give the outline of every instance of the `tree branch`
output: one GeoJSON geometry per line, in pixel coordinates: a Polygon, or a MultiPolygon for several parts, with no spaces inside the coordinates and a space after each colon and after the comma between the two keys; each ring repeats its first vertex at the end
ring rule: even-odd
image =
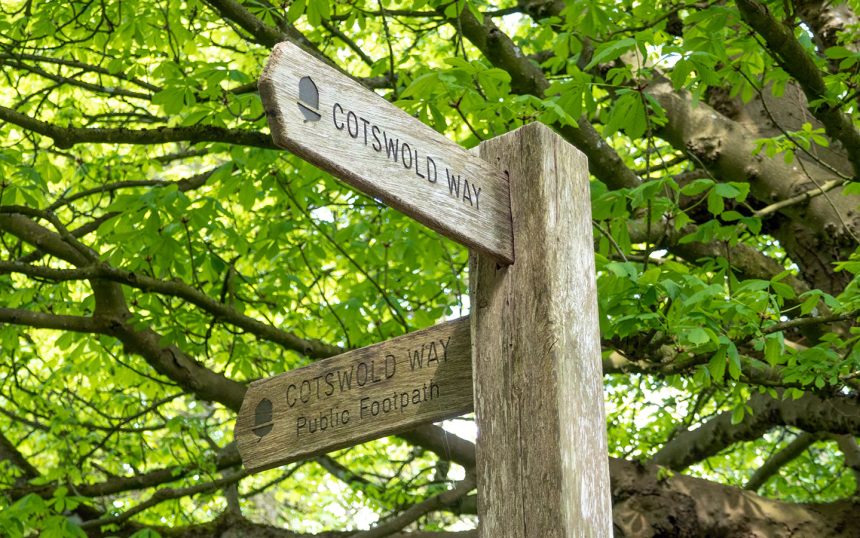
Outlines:
{"type": "Polygon", "coordinates": [[[132,83],[153,93],[160,92],[162,88],[135,77],[128,76],[122,71],[114,73],[105,68],[76,60],[61,58],[56,58],[34,54],[20,53],[0,53],[0,60],[32,61],[43,63],[49,63],[76,68],[127,81],[132,83]]]}
{"type": "Polygon", "coordinates": [[[0,262],[0,274],[13,272],[57,282],[72,280],[85,280],[100,279],[127,285],[140,290],[183,299],[188,302],[215,316],[220,320],[245,330],[261,338],[316,359],[325,358],[344,352],[342,348],[315,340],[305,339],[262,322],[241,313],[229,305],[212,298],[184,282],[175,280],[167,281],[111,267],[105,263],[87,266],[75,269],[58,269],[42,266],[35,266],[18,262],[0,262]]]}
{"type": "Polygon", "coordinates": [[[155,492],[146,500],[128,510],[118,514],[84,522],[79,526],[83,529],[94,529],[106,525],[120,523],[147,509],[167,500],[175,499],[216,490],[237,482],[248,475],[248,471],[242,470],[222,478],[213,481],[177,489],[167,488],[160,489],[155,492]]]}
{"type": "Polygon", "coordinates": [[[453,461],[468,469],[474,469],[476,464],[474,444],[437,426],[431,425],[425,425],[400,434],[398,436],[414,444],[422,446],[432,451],[441,459],[453,461]]]}
{"type": "Polygon", "coordinates": [[[460,482],[453,488],[410,507],[397,515],[369,530],[353,534],[350,538],[381,538],[389,535],[396,531],[401,530],[421,517],[432,511],[440,510],[458,501],[476,487],[474,476],[467,476],[467,478],[460,482]]]}
{"type": "Polygon", "coordinates": [[[31,479],[36,477],[40,474],[36,468],[31,464],[27,460],[16,447],[1,431],[0,434],[0,461],[6,460],[22,471],[24,479],[31,479]]]}
{"type": "Polygon", "coordinates": [[[796,400],[777,400],[762,394],[754,394],[747,403],[752,410],[739,424],[732,424],[732,411],[723,412],[694,430],[681,433],[661,447],[651,459],[652,463],[678,470],[717,454],[737,442],[755,440],[773,427],[779,425],[796,427],[810,433],[830,433],[860,435],[860,398],[853,396],[832,396],[827,399],[808,393],[796,400]]]}
{"type": "Polygon", "coordinates": [[[41,226],[28,217],[21,213],[8,213],[0,211],[0,229],[9,233],[21,239],[47,253],[74,265],[86,265],[90,263],[88,257],[64,240],[60,235],[41,226]]]}
{"type": "Polygon", "coordinates": [[[840,141],[845,148],[852,163],[855,175],[860,175],[860,134],[849,117],[827,101],[827,89],[823,76],[813,60],[794,36],[792,30],[776,21],[765,6],[756,0],[736,0],[736,4],[744,21],[765,39],[770,53],[783,69],[799,82],[810,103],[818,103],[810,108],[812,112],[824,125],[826,132],[833,138],[840,141]]]}
{"type": "Polygon", "coordinates": [[[855,500],[824,504],[794,504],[761,497],[751,492],[701,479],[667,472],[656,466],[610,458],[610,471],[612,479],[613,517],[616,536],[634,537],[643,536],[758,536],[772,538],[790,538],[798,536],[849,536],[856,528],[856,515],[860,509],[860,502],[855,500]]]}
{"type": "Polygon", "coordinates": [[[813,317],[805,317],[789,320],[764,327],[761,332],[765,335],[797,328],[812,326],[847,320],[855,320],[860,314],[860,310],[856,310],[851,312],[836,314],[827,316],[813,317]]]}
{"type": "MultiPolygon", "coordinates": [[[[825,184],[832,178],[829,172],[811,164],[806,166],[809,175],[784,163],[781,159],[764,157],[755,153],[754,136],[743,126],[703,103],[696,103],[688,92],[674,90],[667,80],[657,79],[644,90],[661,105],[669,121],[656,131],[659,136],[705,165],[714,176],[729,181],[745,181],[749,183],[751,196],[768,205],[784,200],[793,200],[800,190],[809,190],[810,183],[825,184]]],[[[832,262],[848,255],[850,245],[854,244],[851,228],[860,224],[854,212],[858,197],[854,196],[840,196],[843,187],[836,187],[831,192],[838,194],[829,199],[823,196],[809,198],[804,204],[791,204],[779,206],[779,213],[786,217],[773,232],[795,262],[800,266],[803,276],[809,283],[830,293],[838,293],[847,282],[847,278],[832,271],[832,262]],[[816,256],[827,257],[819,262],[816,256]]]]}
{"type": "MultiPolygon", "coordinates": [[[[325,531],[318,533],[300,533],[285,529],[250,521],[245,518],[229,512],[225,512],[215,520],[206,523],[184,527],[173,527],[169,528],[129,524],[116,534],[125,538],[144,527],[155,530],[162,536],[166,538],[210,538],[214,536],[226,538],[231,537],[256,538],[349,538],[354,533],[347,531],[325,531]]],[[[411,532],[397,532],[389,534],[389,538],[477,538],[477,531],[446,532],[418,531],[411,532]]]]}
{"type": "Polygon", "coordinates": [[[770,477],[779,472],[781,468],[799,456],[810,446],[822,437],[821,435],[802,432],[785,447],[770,457],[757,469],[743,488],[752,491],[757,491],[770,477]]]}
{"type": "Polygon", "coordinates": [[[101,186],[81,191],[67,197],[63,196],[47,207],[47,211],[55,211],[60,208],[68,205],[80,199],[97,194],[110,193],[126,188],[145,187],[163,187],[175,185],[180,192],[186,192],[200,187],[221,167],[216,167],[202,173],[176,181],[171,181],[154,179],[150,180],[135,180],[121,181],[105,184],[101,186]]]}
{"type": "Polygon", "coordinates": [[[835,440],[844,457],[844,465],[851,470],[855,479],[855,494],[860,493],[860,448],[854,435],[843,434],[835,436],[835,440]]]}
{"type": "Polygon", "coordinates": [[[35,312],[22,309],[0,308],[0,323],[5,323],[43,329],[49,329],[85,333],[99,333],[104,331],[104,327],[93,318],[89,317],[50,314],[35,312]]]}
{"type": "MultiPolygon", "coordinates": [[[[151,470],[130,476],[111,476],[100,482],[74,484],[73,489],[78,495],[92,498],[109,496],[128,491],[141,490],[158,486],[183,479],[190,474],[201,469],[199,465],[182,465],[151,470]]],[[[223,447],[215,456],[215,470],[220,471],[241,465],[241,459],[235,442],[231,442],[223,447]]],[[[55,489],[54,483],[42,486],[29,486],[13,489],[10,493],[13,499],[18,499],[29,493],[36,493],[43,497],[52,496],[55,489]]]]}
{"type": "Polygon", "coordinates": [[[196,125],[184,127],[164,127],[152,129],[98,128],[62,127],[39,120],[6,107],[0,106],[0,119],[52,139],[58,148],[65,149],[81,143],[136,144],[160,144],[184,141],[192,143],[207,142],[216,142],[272,149],[277,149],[269,135],[265,133],[241,129],[231,129],[207,125],[196,125]]]}
{"type": "MultiPolygon", "coordinates": [[[[511,91],[518,94],[528,94],[542,98],[549,84],[542,70],[528,59],[509,37],[498,28],[489,16],[482,21],[478,21],[469,9],[462,9],[458,19],[450,19],[449,23],[456,28],[461,28],[464,35],[473,45],[481,51],[494,66],[507,72],[511,77],[511,91]]],[[[626,165],[615,151],[594,128],[586,117],[577,120],[577,126],[556,126],[561,135],[587,155],[590,172],[612,189],[637,187],[641,182],[640,178],[626,165]]],[[[443,14],[446,6],[442,6],[437,9],[443,14]]]]}
{"type": "Polygon", "coordinates": [[[269,26],[254,15],[237,0],[206,0],[221,16],[234,22],[250,34],[255,42],[270,49],[276,44],[291,38],[297,42],[303,42],[306,46],[309,42],[297,32],[292,35],[285,33],[274,27],[269,26]]]}
{"type": "Polygon", "coordinates": [[[41,68],[13,60],[4,62],[5,65],[30,72],[59,84],[74,86],[96,93],[101,93],[109,95],[115,95],[151,101],[152,95],[116,87],[108,87],[80,80],[51,73],[41,68]]]}

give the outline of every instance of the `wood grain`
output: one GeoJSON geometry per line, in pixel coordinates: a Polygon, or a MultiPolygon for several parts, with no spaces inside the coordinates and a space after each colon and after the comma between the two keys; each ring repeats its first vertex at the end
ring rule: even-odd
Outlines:
{"type": "Polygon", "coordinates": [[[473,409],[469,318],[455,320],[389,340],[382,343],[349,352],[270,378],[254,382],[249,387],[238,415],[234,433],[244,465],[249,471],[259,471],[412,428],[418,424],[437,421],[466,413],[473,409]]]}
{"type": "Polygon", "coordinates": [[[612,530],[610,491],[604,411],[588,174],[585,156],[541,124],[534,123],[480,145],[480,155],[510,173],[516,264],[504,268],[484,255],[473,256],[471,266],[473,362],[476,418],[478,426],[477,452],[480,534],[483,538],[560,537],[611,537],[612,530]]]}
{"type": "Polygon", "coordinates": [[[284,41],[275,47],[259,82],[259,88],[275,143],[369,195],[373,196],[453,240],[508,263],[513,261],[510,207],[507,178],[497,169],[346,76],[290,43],[284,41]],[[318,93],[318,104],[312,102],[313,90],[305,77],[310,77],[318,93]]]}

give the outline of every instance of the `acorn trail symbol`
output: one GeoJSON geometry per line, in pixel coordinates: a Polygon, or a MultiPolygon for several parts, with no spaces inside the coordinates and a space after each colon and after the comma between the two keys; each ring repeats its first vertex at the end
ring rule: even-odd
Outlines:
{"type": "Polygon", "coordinates": [[[267,399],[263,399],[258,404],[255,410],[255,417],[254,426],[252,429],[253,433],[260,439],[272,431],[273,427],[273,409],[272,402],[267,399]]]}
{"type": "Polygon", "coordinates": [[[298,106],[305,118],[305,121],[315,122],[321,120],[321,115],[319,111],[319,92],[311,77],[305,76],[299,80],[299,97],[298,106]]]}

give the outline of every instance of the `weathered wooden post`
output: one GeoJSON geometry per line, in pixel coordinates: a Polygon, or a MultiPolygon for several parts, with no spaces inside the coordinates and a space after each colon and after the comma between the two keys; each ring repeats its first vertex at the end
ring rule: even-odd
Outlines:
{"type": "Polygon", "coordinates": [[[612,521],[603,396],[588,174],[585,156],[545,126],[535,123],[480,144],[480,156],[507,172],[510,182],[515,264],[505,267],[484,254],[473,254],[471,269],[473,382],[478,429],[477,450],[480,534],[481,538],[532,537],[611,537],[612,521]]]}

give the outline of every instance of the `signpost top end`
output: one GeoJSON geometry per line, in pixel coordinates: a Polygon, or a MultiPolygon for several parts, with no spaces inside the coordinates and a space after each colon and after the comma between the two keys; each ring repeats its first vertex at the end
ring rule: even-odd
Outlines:
{"type": "Polygon", "coordinates": [[[281,42],[274,48],[259,81],[259,89],[274,143],[373,198],[378,199],[436,231],[470,248],[490,255],[505,264],[513,263],[513,244],[508,179],[498,167],[481,159],[366,87],[337,67],[291,42],[281,42]]]}

